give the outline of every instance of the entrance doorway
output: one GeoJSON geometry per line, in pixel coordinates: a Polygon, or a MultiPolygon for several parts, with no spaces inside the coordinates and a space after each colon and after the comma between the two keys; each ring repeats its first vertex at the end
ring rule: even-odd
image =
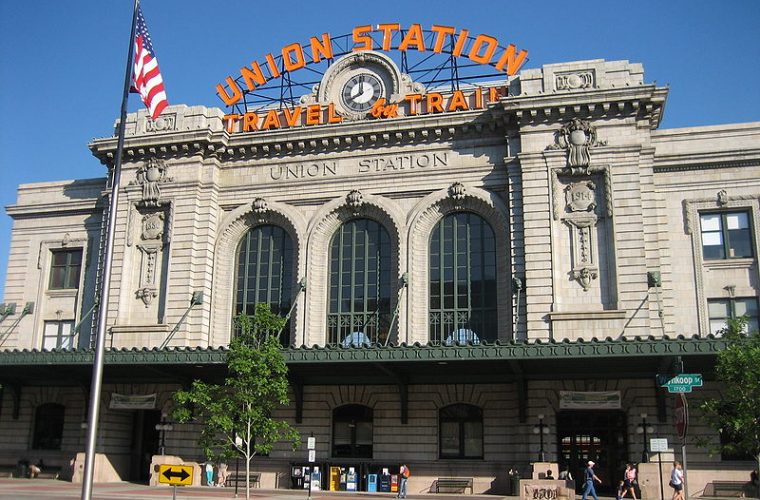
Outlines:
{"type": "Polygon", "coordinates": [[[133,430],[130,463],[130,481],[147,481],[149,478],[149,469],[152,456],[158,453],[159,439],[159,432],[155,427],[160,421],[160,411],[156,410],[138,410],[134,412],[133,421],[133,430]]]}
{"type": "Polygon", "coordinates": [[[625,412],[616,410],[565,410],[557,413],[558,441],[558,453],[560,470],[568,465],[579,490],[584,486],[583,472],[589,460],[594,461],[596,474],[602,481],[602,485],[596,485],[597,492],[606,496],[613,495],[624,470],[628,456],[625,412]]]}

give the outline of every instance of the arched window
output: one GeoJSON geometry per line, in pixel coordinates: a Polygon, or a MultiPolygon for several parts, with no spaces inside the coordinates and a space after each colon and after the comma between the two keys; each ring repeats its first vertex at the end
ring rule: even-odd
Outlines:
{"type": "Polygon", "coordinates": [[[477,214],[468,212],[460,212],[447,215],[434,227],[430,240],[429,263],[430,288],[429,333],[431,341],[451,344],[466,342],[478,343],[482,340],[495,340],[497,336],[497,289],[495,235],[489,224],[477,214]]]}
{"type": "MultiPolygon", "coordinates": [[[[270,225],[262,225],[253,228],[246,233],[239,246],[237,257],[237,272],[234,315],[243,314],[254,315],[256,303],[267,303],[274,313],[285,316],[291,308],[293,275],[293,245],[290,235],[281,227],[270,225]]],[[[283,343],[289,343],[289,338],[286,334],[283,339],[283,343]]]]}
{"type": "Polygon", "coordinates": [[[476,406],[465,404],[454,404],[442,408],[439,413],[439,448],[440,458],[470,459],[483,457],[483,419],[482,410],[476,406]]]}
{"type": "Polygon", "coordinates": [[[333,440],[332,453],[333,457],[372,458],[373,436],[373,409],[363,405],[346,405],[336,408],[333,412],[333,440]]]}
{"type": "Polygon", "coordinates": [[[46,403],[37,407],[35,412],[32,445],[32,449],[49,450],[57,450],[61,449],[64,421],[65,406],[53,403],[46,403]]]}
{"type": "Polygon", "coordinates": [[[335,344],[341,343],[347,346],[358,346],[373,342],[384,343],[388,337],[391,316],[390,303],[391,258],[390,238],[386,229],[379,223],[368,219],[356,219],[343,224],[333,237],[330,247],[330,257],[329,306],[327,318],[328,332],[328,343],[335,344]]]}

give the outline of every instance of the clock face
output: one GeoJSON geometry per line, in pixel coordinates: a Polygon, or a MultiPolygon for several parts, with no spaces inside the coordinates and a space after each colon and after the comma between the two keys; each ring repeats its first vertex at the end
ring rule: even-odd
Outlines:
{"type": "Polygon", "coordinates": [[[374,75],[370,73],[359,73],[350,78],[344,85],[341,92],[342,101],[346,108],[355,112],[364,112],[368,111],[383,93],[383,86],[380,80],[374,75]]]}

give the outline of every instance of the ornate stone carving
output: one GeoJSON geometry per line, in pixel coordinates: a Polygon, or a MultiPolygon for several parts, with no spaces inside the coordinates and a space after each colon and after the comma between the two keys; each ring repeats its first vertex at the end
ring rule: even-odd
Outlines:
{"type": "Polygon", "coordinates": [[[588,267],[582,267],[571,271],[572,278],[577,280],[581,285],[585,292],[589,290],[591,282],[598,277],[598,273],[596,268],[588,267]]]}
{"type": "Polygon", "coordinates": [[[362,205],[364,204],[363,197],[362,193],[357,190],[352,190],[346,197],[346,205],[350,208],[354,215],[357,215],[361,209],[362,205]]]}
{"type": "Polygon", "coordinates": [[[722,207],[726,206],[728,204],[729,200],[728,194],[727,194],[726,190],[722,190],[717,193],[717,203],[722,207]]]}
{"type": "Polygon", "coordinates": [[[142,300],[146,308],[149,307],[153,299],[158,296],[157,291],[153,288],[147,287],[142,288],[136,291],[136,297],[142,300]]]}
{"type": "Polygon", "coordinates": [[[159,240],[163,237],[164,231],[164,222],[165,216],[161,211],[143,215],[141,227],[141,239],[145,241],[152,240],[159,240]]]}
{"type": "Polygon", "coordinates": [[[555,90],[569,90],[590,88],[594,86],[594,70],[586,70],[584,71],[571,72],[555,74],[555,90]]]}
{"type": "Polygon", "coordinates": [[[266,216],[269,210],[269,206],[267,201],[263,198],[256,198],[252,203],[252,210],[254,215],[259,223],[262,223],[266,222],[266,216]]]}
{"type": "Polygon", "coordinates": [[[465,197],[466,189],[464,185],[459,182],[455,182],[450,186],[449,191],[449,195],[454,201],[455,207],[460,207],[465,197]]]}
{"type": "Polygon", "coordinates": [[[567,149],[567,165],[570,175],[589,175],[591,164],[590,149],[597,146],[605,145],[606,142],[597,140],[596,129],[589,121],[574,118],[557,132],[555,143],[548,148],[551,149],[567,149]]]}
{"type": "Polygon", "coordinates": [[[167,176],[168,170],[163,160],[151,158],[137,170],[136,174],[137,180],[131,184],[138,184],[142,186],[142,204],[149,207],[157,207],[160,203],[160,184],[173,180],[167,176]]]}

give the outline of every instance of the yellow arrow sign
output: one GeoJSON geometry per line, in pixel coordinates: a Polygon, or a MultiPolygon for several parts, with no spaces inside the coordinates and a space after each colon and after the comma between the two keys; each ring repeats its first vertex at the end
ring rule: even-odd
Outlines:
{"type": "Polygon", "coordinates": [[[184,465],[172,465],[164,464],[159,466],[159,477],[158,479],[159,483],[174,485],[178,485],[189,486],[193,484],[193,467],[184,465]]]}

